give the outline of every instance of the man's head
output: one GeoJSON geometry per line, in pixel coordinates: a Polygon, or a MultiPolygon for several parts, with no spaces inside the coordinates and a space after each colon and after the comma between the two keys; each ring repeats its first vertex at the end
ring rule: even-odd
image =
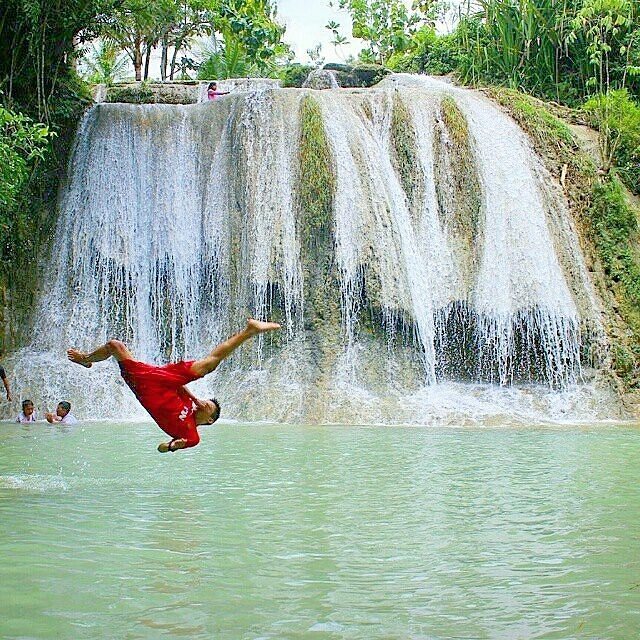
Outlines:
{"type": "Polygon", "coordinates": [[[24,416],[28,417],[32,415],[34,411],[34,405],[32,401],[27,399],[26,399],[22,401],[22,411],[24,416]]]}
{"type": "Polygon", "coordinates": [[[198,408],[195,414],[196,425],[210,425],[217,421],[220,415],[221,406],[218,400],[214,398],[203,401],[203,408],[198,408]]]}
{"type": "Polygon", "coordinates": [[[56,415],[61,418],[63,418],[70,412],[71,408],[71,406],[69,402],[63,401],[57,405],[56,411],[56,415]]]}

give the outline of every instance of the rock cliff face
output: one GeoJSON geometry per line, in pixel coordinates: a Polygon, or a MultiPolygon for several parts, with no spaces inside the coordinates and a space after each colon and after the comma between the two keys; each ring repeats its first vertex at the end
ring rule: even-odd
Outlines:
{"type": "Polygon", "coordinates": [[[198,357],[253,315],[282,321],[285,330],[246,348],[200,386],[223,398],[227,416],[243,419],[338,422],[449,422],[494,420],[498,415],[526,419],[612,415],[608,392],[585,379],[596,378],[605,358],[599,309],[562,196],[516,123],[483,96],[432,79],[392,75],[373,89],[313,91],[264,87],[237,92],[213,103],[176,106],[101,104],[89,112],[79,132],[68,185],[62,195],[57,248],[49,266],[48,293],[41,302],[32,344],[13,356],[13,366],[35,391],[40,384],[50,396],[84,398],[103,415],[127,416],[139,409],[108,364],[88,371],[71,368],[62,357],[67,344],[86,348],[116,336],[126,341],[140,360],[159,361],[198,357]]]}

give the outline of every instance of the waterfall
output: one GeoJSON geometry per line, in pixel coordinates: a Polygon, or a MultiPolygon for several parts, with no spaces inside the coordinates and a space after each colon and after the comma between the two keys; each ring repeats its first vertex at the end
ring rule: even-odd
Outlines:
{"type": "Polygon", "coordinates": [[[68,345],[87,350],[114,337],[124,340],[139,359],[157,363],[201,357],[251,316],[282,321],[284,330],[249,344],[193,389],[221,398],[224,416],[238,419],[340,422],[439,422],[481,421],[501,416],[531,419],[591,417],[609,411],[605,392],[584,381],[593,374],[584,354],[602,337],[597,303],[561,193],[515,122],[480,94],[429,78],[394,74],[372,89],[313,91],[260,86],[208,104],[178,105],[98,104],[89,111],[79,129],[66,183],[61,189],[58,226],[30,343],[9,359],[24,394],[47,404],[68,398],[88,417],[140,417],[144,414],[109,362],[87,370],[70,365],[63,356],[68,345]],[[310,129],[316,113],[321,126],[310,129]]]}

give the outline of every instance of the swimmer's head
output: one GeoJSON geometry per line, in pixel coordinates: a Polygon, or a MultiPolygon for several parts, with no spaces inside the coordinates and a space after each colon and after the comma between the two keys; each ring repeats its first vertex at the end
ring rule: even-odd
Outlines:
{"type": "Polygon", "coordinates": [[[196,425],[210,425],[216,422],[220,416],[221,406],[218,400],[213,397],[212,399],[203,401],[204,408],[198,408],[195,414],[196,425]]]}
{"type": "Polygon", "coordinates": [[[27,417],[31,416],[33,414],[34,410],[34,405],[32,401],[28,399],[26,399],[22,401],[22,413],[27,417]]]}
{"type": "Polygon", "coordinates": [[[56,415],[61,418],[63,418],[70,412],[71,408],[70,402],[65,401],[61,401],[57,406],[56,411],[56,415]]]}

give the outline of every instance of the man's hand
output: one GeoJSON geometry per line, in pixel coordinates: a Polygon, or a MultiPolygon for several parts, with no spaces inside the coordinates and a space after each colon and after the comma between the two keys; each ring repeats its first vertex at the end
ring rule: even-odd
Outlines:
{"type": "Polygon", "coordinates": [[[12,401],[12,399],[11,395],[9,391],[7,391],[6,398],[7,396],[7,401],[10,402],[12,401]]]}
{"type": "Polygon", "coordinates": [[[48,413],[45,413],[45,417],[48,423],[53,423],[59,420],[58,416],[55,414],[50,412],[46,412],[48,413]]]}
{"type": "Polygon", "coordinates": [[[185,447],[187,443],[186,439],[176,439],[169,442],[164,442],[159,445],[157,449],[160,453],[164,453],[181,449],[185,447]]]}

